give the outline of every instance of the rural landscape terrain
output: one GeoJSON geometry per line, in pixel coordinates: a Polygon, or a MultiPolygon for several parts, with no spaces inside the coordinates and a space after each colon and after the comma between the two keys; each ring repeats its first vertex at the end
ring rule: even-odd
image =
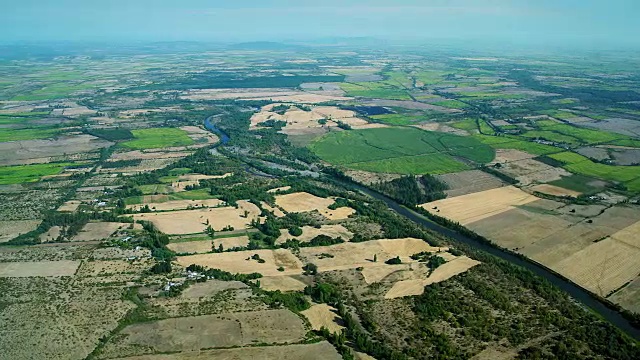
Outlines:
{"type": "Polygon", "coordinates": [[[133,360],[230,359],[640,359],[640,57],[614,52],[592,57],[569,53],[519,54],[467,51],[446,47],[390,46],[374,49],[356,44],[299,45],[270,42],[228,44],[156,43],[137,47],[47,46],[2,47],[0,60],[0,359],[128,359],[133,360]]]}

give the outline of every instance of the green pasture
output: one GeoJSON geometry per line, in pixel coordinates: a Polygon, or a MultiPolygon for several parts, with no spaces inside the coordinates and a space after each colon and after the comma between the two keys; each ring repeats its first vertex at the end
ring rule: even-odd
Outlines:
{"type": "Polygon", "coordinates": [[[16,184],[32,182],[38,181],[41,177],[58,174],[67,166],[73,165],[71,163],[51,163],[47,164],[35,164],[29,165],[7,166],[0,167],[0,185],[16,184]]]}
{"type": "Polygon", "coordinates": [[[182,146],[186,146],[194,144],[193,140],[187,136],[187,134],[184,130],[176,128],[152,128],[148,129],[140,129],[131,131],[135,138],[135,139],[124,142],[120,145],[132,149],[141,149],[158,148],[182,146]]]}

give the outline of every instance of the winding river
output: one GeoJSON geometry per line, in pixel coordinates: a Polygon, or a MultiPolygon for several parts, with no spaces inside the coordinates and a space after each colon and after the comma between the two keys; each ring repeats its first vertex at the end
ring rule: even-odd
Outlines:
{"type": "MultiPolygon", "coordinates": [[[[640,341],[640,329],[635,328],[621,313],[610,308],[586,290],[554,272],[539,264],[521,257],[509,251],[500,249],[472,239],[446,227],[442,226],[403,206],[388,197],[367,188],[354,183],[350,183],[346,185],[383,202],[390,208],[401,215],[418,224],[454,240],[469,246],[483,251],[509,262],[525,268],[544,278],[554,285],[567,293],[572,297],[633,338],[640,341]]],[[[206,128],[220,136],[220,142],[216,146],[224,145],[229,141],[230,137],[212,122],[213,116],[207,118],[204,122],[206,128]]]]}

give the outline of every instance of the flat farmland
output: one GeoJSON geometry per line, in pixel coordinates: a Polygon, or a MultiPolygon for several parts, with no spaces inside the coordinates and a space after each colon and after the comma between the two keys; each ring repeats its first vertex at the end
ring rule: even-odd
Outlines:
{"type": "MultiPolygon", "coordinates": [[[[141,356],[127,357],[126,360],[211,360],[209,359],[224,360],[253,359],[270,360],[340,360],[342,357],[331,344],[325,341],[309,344],[300,344],[277,346],[268,346],[237,348],[232,349],[206,350],[195,352],[188,352],[169,354],[147,355],[141,356]]],[[[124,357],[118,360],[125,360],[124,357]]]]}
{"type": "Polygon", "coordinates": [[[244,229],[250,224],[252,220],[258,220],[261,212],[259,208],[253,204],[247,201],[238,201],[239,208],[231,207],[207,208],[203,209],[160,212],[154,213],[136,214],[133,216],[135,220],[147,220],[153,222],[158,228],[162,232],[173,235],[177,235],[201,233],[210,225],[214,230],[219,231],[228,226],[232,226],[235,230],[244,229]],[[245,217],[245,210],[247,213],[245,217]]]}
{"type": "Polygon", "coordinates": [[[445,191],[448,197],[454,197],[488,190],[501,187],[505,184],[496,177],[480,170],[469,170],[467,171],[438,175],[436,177],[448,185],[449,189],[445,191]]]}
{"type": "Polygon", "coordinates": [[[188,133],[184,130],[176,128],[151,128],[145,129],[133,130],[131,131],[135,138],[135,139],[124,142],[121,145],[127,148],[136,150],[160,148],[186,146],[196,143],[188,135],[188,133]]]}
{"type": "Polygon", "coordinates": [[[469,161],[479,163],[487,163],[493,160],[495,154],[492,148],[485,145],[473,138],[435,132],[426,131],[415,128],[388,127],[380,128],[329,133],[311,144],[310,149],[327,162],[358,170],[377,172],[414,174],[427,173],[446,173],[466,170],[468,165],[455,159],[463,158],[469,161]]]}
{"type": "Polygon", "coordinates": [[[42,177],[60,174],[66,167],[72,165],[72,163],[53,163],[51,164],[39,164],[27,165],[5,166],[0,167],[0,185],[16,184],[32,182],[35,182],[41,179],[42,177]]]}
{"type": "Polygon", "coordinates": [[[105,348],[106,357],[139,355],[158,352],[195,351],[202,349],[225,348],[251,345],[257,343],[267,343],[271,344],[294,343],[303,340],[306,333],[303,321],[291,311],[284,309],[280,310],[255,311],[188,317],[174,318],[130,325],[124,329],[113,343],[108,344],[105,348]]]}
{"type": "Polygon", "coordinates": [[[276,250],[251,250],[235,252],[230,252],[181,256],[177,258],[177,262],[182,266],[186,267],[192,264],[200,265],[212,268],[218,268],[233,273],[240,273],[247,274],[256,272],[266,276],[296,275],[301,274],[303,265],[301,261],[287,249],[278,249],[276,250]],[[262,263],[250,258],[256,254],[265,261],[262,263]],[[285,271],[278,271],[278,267],[283,267],[285,271]]]}
{"type": "Polygon", "coordinates": [[[47,277],[73,276],[80,265],[80,261],[63,260],[58,261],[21,262],[6,262],[0,263],[0,277],[34,277],[38,276],[47,277]]]}
{"type": "Polygon", "coordinates": [[[353,237],[353,233],[352,233],[342,225],[336,224],[338,225],[323,225],[319,228],[308,226],[302,226],[302,235],[295,237],[285,230],[281,232],[284,233],[277,239],[276,243],[283,243],[291,239],[296,239],[301,242],[308,242],[314,238],[319,235],[324,235],[329,236],[335,238],[339,237],[346,241],[347,241],[353,237]]]}
{"type": "Polygon", "coordinates": [[[424,209],[465,225],[514,209],[518,205],[523,205],[538,200],[538,198],[523,191],[513,186],[508,186],[499,188],[440,200],[420,205],[424,209]]]}

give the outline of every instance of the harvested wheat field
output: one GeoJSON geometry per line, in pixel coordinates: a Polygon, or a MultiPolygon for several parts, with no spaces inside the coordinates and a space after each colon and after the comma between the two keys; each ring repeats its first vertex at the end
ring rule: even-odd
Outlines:
{"type": "Polygon", "coordinates": [[[542,184],[531,187],[530,190],[539,192],[545,194],[556,196],[561,196],[576,197],[582,194],[579,192],[560,187],[553,185],[545,184],[542,184]]]}
{"type": "Polygon", "coordinates": [[[8,241],[18,236],[18,235],[26,233],[36,229],[41,222],[41,220],[18,220],[8,221],[0,221],[0,243],[8,241]]]}
{"type": "Polygon", "coordinates": [[[172,243],[168,244],[167,248],[179,254],[190,254],[207,253],[211,252],[213,247],[213,240],[200,240],[198,241],[193,241],[172,243]]]}
{"type": "Polygon", "coordinates": [[[278,290],[283,292],[292,291],[303,291],[307,284],[291,276],[270,276],[260,278],[260,287],[265,290],[270,291],[274,291],[278,290]]]}
{"type": "Polygon", "coordinates": [[[637,278],[625,286],[621,289],[617,291],[612,295],[608,297],[608,299],[618,304],[624,308],[628,310],[636,313],[640,313],[640,277],[637,278]]]}
{"type": "Polygon", "coordinates": [[[502,164],[500,171],[518,180],[522,185],[526,185],[538,183],[546,183],[562,179],[562,177],[571,176],[571,173],[562,168],[551,166],[537,160],[531,158],[503,163],[502,164]]]}
{"type": "Polygon", "coordinates": [[[163,202],[145,202],[141,204],[131,205],[127,205],[127,209],[132,209],[138,211],[146,205],[153,211],[159,211],[182,210],[190,208],[195,208],[216,207],[220,206],[224,204],[224,202],[218,199],[206,199],[204,200],[174,200],[163,202]]]}
{"type": "Polygon", "coordinates": [[[69,200],[62,204],[57,210],[57,211],[64,212],[75,212],[81,203],[81,201],[75,200],[69,200]]]}
{"type": "Polygon", "coordinates": [[[330,198],[323,198],[304,192],[299,192],[282,195],[277,195],[275,198],[276,205],[288,212],[304,212],[317,211],[330,220],[340,220],[348,218],[351,214],[355,213],[355,210],[349,207],[342,207],[335,210],[327,208],[334,203],[336,199],[330,198]]]}
{"type": "Polygon", "coordinates": [[[425,279],[421,279],[403,280],[396,283],[393,286],[385,295],[385,299],[390,299],[408,296],[421,295],[424,291],[424,287],[431,284],[444,281],[454,276],[465,272],[476,265],[481,263],[465,256],[460,256],[440,266],[433,271],[430,276],[425,279]]]}
{"type": "Polygon", "coordinates": [[[119,229],[124,229],[128,228],[131,224],[126,223],[108,222],[88,222],[74,237],[73,235],[72,241],[85,241],[100,240],[105,239],[109,237],[115,232],[119,229]]]}
{"type": "Polygon", "coordinates": [[[523,205],[540,199],[523,191],[513,186],[507,186],[476,193],[440,200],[420,205],[420,206],[431,212],[457,222],[464,225],[484,219],[507,211],[513,209],[518,205],[523,205]],[[436,212],[436,206],[439,212],[436,212]]]}
{"type": "Polygon", "coordinates": [[[308,309],[300,313],[305,316],[310,323],[313,330],[320,330],[324,327],[332,333],[338,333],[344,329],[343,322],[341,318],[337,314],[337,310],[334,308],[326,304],[315,304],[308,309]]]}
{"type": "Polygon", "coordinates": [[[274,207],[263,201],[261,203],[262,208],[267,211],[271,212],[277,217],[283,217],[287,215],[279,208],[277,207],[274,207]]]}
{"type": "Polygon", "coordinates": [[[388,259],[400,256],[403,262],[416,262],[409,257],[420,252],[435,252],[447,250],[446,248],[433,247],[421,239],[409,238],[402,239],[390,239],[374,240],[357,243],[345,243],[327,246],[311,247],[300,248],[300,256],[308,262],[311,262],[317,265],[319,271],[327,271],[351,269],[359,267],[364,267],[391,266],[384,263],[388,259]],[[373,261],[374,255],[377,255],[377,262],[373,261]],[[328,254],[333,256],[332,258],[321,255],[328,254]]]}
{"type": "Polygon", "coordinates": [[[266,276],[296,275],[302,273],[302,262],[287,249],[277,249],[275,250],[250,250],[244,251],[181,256],[177,258],[177,262],[182,266],[186,267],[192,264],[195,264],[211,268],[218,268],[233,273],[242,273],[246,274],[256,272],[266,276]],[[250,257],[257,255],[266,262],[262,263],[250,257]],[[283,267],[285,271],[278,271],[278,267],[283,267]]]}
{"type": "Polygon", "coordinates": [[[535,158],[536,156],[523,151],[512,149],[496,149],[495,152],[496,153],[494,161],[490,164],[502,163],[506,163],[516,161],[535,158]]]}
{"type": "Polygon", "coordinates": [[[482,235],[503,247],[518,251],[531,245],[537,241],[569,228],[583,219],[578,217],[571,218],[553,214],[549,214],[521,208],[514,208],[466,225],[469,228],[482,235]]]}
{"type": "MultiPolygon", "coordinates": [[[[331,344],[325,341],[309,344],[299,344],[279,346],[264,346],[200,351],[169,354],[147,355],[143,356],[127,357],[126,360],[211,360],[209,359],[224,360],[255,359],[266,360],[340,360],[342,357],[331,344]]],[[[124,357],[118,360],[125,360],[124,357]]]]}
{"type": "Polygon", "coordinates": [[[61,260],[59,261],[20,262],[8,262],[0,263],[0,277],[50,277],[73,276],[80,265],[80,261],[61,260]]]}
{"type": "Polygon", "coordinates": [[[207,227],[207,222],[216,231],[220,231],[225,227],[230,226],[237,230],[247,228],[252,221],[258,219],[261,212],[257,206],[247,201],[237,201],[239,208],[229,207],[213,208],[193,210],[187,210],[141,214],[136,214],[133,216],[135,220],[147,220],[152,222],[161,231],[167,234],[176,235],[191,234],[204,232],[207,227]],[[245,211],[248,213],[245,218],[245,211]]]}
{"type": "Polygon", "coordinates": [[[601,296],[606,297],[613,291],[636,278],[640,272],[640,238],[636,233],[631,237],[615,234],[610,237],[592,244],[559,262],[553,269],[585,288],[601,296]]]}
{"type": "Polygon", "coordinates": [[[334,238],[341,238],[346,241],[350,240],[354,236],[351,232],[343,226],[338,224],[339,225],[323,225],[319,228],[314,227],[310,226],[306,226],[302,227],[302,235],[296,237],[291,235],[288,231],[284,230],[281,236],[277,239],[276,244],[281,244],[291,239],[295,239],[301,242],[308,242],[314,238],[319,235],[325,235],[334,238]]]}
{"type": "Polygon", "coordinates": [[[175,318],[136,324],[126,327],[114,341],[105,346],[105,355],[112,353],[120,355],[140,355],[151,352],[196,351],[201,349],[222,348],[251,345],[257,343],[281,344],[302,341],[306,333],[303,321],[291,311],[284,309],[270,310],[175,318]]]}
{"type": "Polygon", "coordinates": [[[364,268],[361,272],[367,284],[372,284],[378,282],[380,282],[390,275],[397,272],[402,271],[407,271],[412,269],[413,262],[409,264],[402,264],[390,266],[384,266],[368,267],[364,268]]]}
{"type": "Polygon", "coordinates": [[[329,128],[338,126],[338,121],[354,126],[361,126],[369,124],[366,120],[357,118],[355,112],[348,110],[343,110],[333,106],[317,106],[313,107],[308,111],[291,104],[274,103],[262,107],[261,111],[253,115],[251,119],[251,129],[261,128],[261,123],[271,120],[276,121],[282,121],[286,123],[281,132],[287,134],[298,134],[313,129],[329,128]],[[272,112],[273,108],[277,106],[287,106],[290,108],[283,113],[272,112]],[[326,124],[321,124],[319,120],[326,120],[326,124]]]}

